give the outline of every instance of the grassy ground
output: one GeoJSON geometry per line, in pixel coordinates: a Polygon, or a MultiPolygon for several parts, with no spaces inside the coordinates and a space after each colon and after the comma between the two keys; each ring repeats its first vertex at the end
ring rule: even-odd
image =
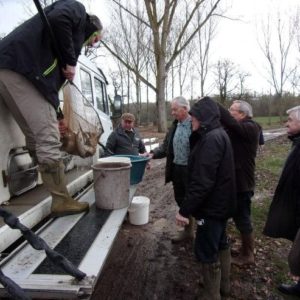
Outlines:
{"type": "MultiPolygon", "coordinates": [[[[282,239],[273,239],[266,237],[262,234],[268,211],[284,162],[291,147],[286,135],[275,140],[267,142],[263,151],[259,153],[256,161],[257,165],[256,170],[256,190],[252,205],[252,219],[254,224],[256,265],[243,269],[237,267],[233,267],[232,276],[234,299],[294,299],[292,298],[283,298],[276,289],[277,285],[283,282],[292,282],[295,278],[290,277],[287,262],[287,257],[291,244],[290,242],[282,239]]],[[[232,238],[237,240],[236,244],[239,244],[239,236],[232,222],[229,226],[229,233],[232,238]]]]}
{"type": "MultiPolygon", "coordinates": [[[[259,123],[262,127],[263,129],[267,129],[283,127],[285,123],[280,122],[280,118],[279,116],[275,116],[267,117],[269,116],[265,116],[263,117],[255,117],[254,120],[259,123]]],[[[284,120],[282,121],[284,122],[284,120]]]]}

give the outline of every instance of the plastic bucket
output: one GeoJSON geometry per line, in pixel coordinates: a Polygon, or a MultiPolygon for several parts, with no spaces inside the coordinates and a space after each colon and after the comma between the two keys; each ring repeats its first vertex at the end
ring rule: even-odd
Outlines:
{"type": "Polygon", "coordinates": [[[130,176],[130,170],[131,166],[130,163],[120,162],[99,162],[92,166],[94,178],[95,203],[97,208],[104,209],[119,209],[123,208],[128,207],[130,203],[129,198],[130,176]]]}
{"type": "Polygon", "coordinates": [[[148,223],[149,221],[149,212],[150,200],[148,197],[142,196],[137,196],[133,198],[133,199],[128,210],[129,214],[129,222],[134,225],[143,225],[148,223]]]}
{"type": "Polygon", "coordinates": [[[148,157],[144,157],[136,155],[115,155],[111,157],[114,157],[129,158],[131,162],[132,167],[131,169],[130,180],[130,184],[132,185],[137,184],[142,181],[146,165],[150,158],[148,157]]]}

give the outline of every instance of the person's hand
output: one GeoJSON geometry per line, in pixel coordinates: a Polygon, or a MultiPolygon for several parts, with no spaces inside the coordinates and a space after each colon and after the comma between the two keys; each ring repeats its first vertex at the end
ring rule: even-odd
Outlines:
{"type": "Polygon", "coordinates": [[[144,157],[149,157],[149,153],[147,152],[143,152],[145,153],[140,153],[139,156],[144,157]]]}
{"type": "Polygon", "coordinates": [[[74,66],[66,65],[66,67],[62,69],[62,70],[64,77],[70,81],[73,81],[75,74],[75,69],[76,67],[74,66]]]}
{"type": "Polygon", "coordinates": [[[67,127],[65,123],[65,121],[66,120],[62,119],[58,121],[58,128],[61,136],[64,136],[66,133],[68,128],[67,127]]]}
{"type": "Polygon", "coordinates": [[[176,224],[183,227],[189,224],[189,219],[184,217],[179,213],[177,213],[176,216],[176,224]]]}
{"type": "Polygon", "coordinates": [[[142,157],[147,157],[151,159],[152,159],[153,155],[153,153],[145,152],[146,153],[138,154],[142,157]]]}

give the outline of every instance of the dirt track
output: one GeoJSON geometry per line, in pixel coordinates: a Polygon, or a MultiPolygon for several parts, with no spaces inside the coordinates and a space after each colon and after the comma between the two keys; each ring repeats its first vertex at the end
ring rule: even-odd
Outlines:
{"type": "Polygon", "coordinates": [[[147,171],[143,181],[139,186],[136,195],[143,195],[149,197],[151,201],[150,210],[150,221],[147,225],[137,226],[131,225],[127,220],[123,225],[99,280],[94,295],[92,299],[195,299],[195,291],[198,287],[200,270],[193,256],[191,243],[186,245],[173,245],[170,240],[170,235],[176,233],[177,228],[174,221],[175,219],[176,207],[174,200],[172,186],[169,184],[164,186],[164,170],[165,160],[153,161],[153,165],[151,170],[147,171]]]}

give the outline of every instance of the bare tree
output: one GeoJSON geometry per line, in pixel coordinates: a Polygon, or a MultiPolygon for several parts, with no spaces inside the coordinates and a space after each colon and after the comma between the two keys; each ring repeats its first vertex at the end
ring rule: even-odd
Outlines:
{"type": "MultiPolygon", "coordinates": [[[[152,37],[152,46],[155,64],[155,84],[150,83],[141,73],[137,74],[142,81],[155,91],[158,114],[158,130],[163,133],[167,128],[165,98],[165,85],[168,72],[177,56],[183,51],[192,40],[198,32],[215,13],[221,0],[200,0],[188,2],[188,14],[186,18],[182,23],[176,37],[172,42],[168,44],[173,22],[175,15],[179,15],[184,4],[181,0],[168,0],[162,1],[148,0],[144,0],[148,19],[142,19],[140,24],[144,24],[150,30],[152,37]],[[200,9],[202,20],[196,28],[191,27],[192,21],[200,9]],[[167,49],[167,45],[172,45],[172,48],[167,49]]],[[[138,18],[131,10],[127,9],[127,13],[138,18]]],[[[106,45],[109,51],[118,57],[114,51],[106,45]]],[[[113,2],[123,8],[119,1],[113,0],[113,2]]],[[[131,65],[127,64],[128,68],[134,71],[131,65]]],[[[123,61],[124,65],[127,62],[123,61]]]]}
{"type": "MultiPolygon", "coordinates": [[[[212,41],[215,36],[216,28],[216,24],[215,20],[211,18],[205,25],[202,30],[199,30],[197,34],[196,45],[195,49],[197,57],[196,56],[195,66],[200,78],[200,93],[201,97],[205,96],[206,92],[205,91],[205,85],[208,73],[209,65],[209,57],[211,46],[212,41]]],[[[198,12],[197,21],[197,25],[201,21],[201,17],[200,12],[198,12]]]]}
{"type": "MultiPolygon", "coordinates": [[[[300,56],[300,8],[298,8],[294,18],[294,23],[296,35],[296,43],[298,51],[298,57],[297,61],[298,61],[297,65],[299,65],[300,61],[299,54],[300,56]]],[[[292,86],[293,92],[294,96],[295,95],[295,91],[299,92],[300,88],[300,79],[299,68],[297,67],[292,73],[290,78],[290,82],[292,86]]]]}
{"type": "Polygon", "coordinates": [[[292,89],[292,93],[294,97],[295,96],[297,91],[298,94],[300,90],[300,80],[299,71],[297,67],[291,75],[289,79],[292,89]]]}
{"type": "Polygon", "coordinates": [[[286,24],[282,21],[279,12],[275,23],[276,25],[276,36],[277,37],[273,38],[270,16],[268,19],[267,24],[262,23],[262,31],[263,37],[261,43],[259,40],[259,45],[262,52],[267,62],[268,67],[267,72],[267,80],[272,87],[275,91],[277,101],[279,102],[280,112],[280,117],[282,120],[282,98],[285,87],[290,77],[295,71],[296,67],[289,64],[290,54],[291,49],[295,36],[295,25],[290,19],[288,24],[286,24]]]}
{"type": "Polygon", "coordinates": [[[234,78],[237,72],[237,70],[235,64],[231,61],[227,59],[223,59],[225,60],[219,60],[215,66],[214,67],[215,71],[214,71],[216,79],[216,84],[218,88],[219,94],[219,98],[221,103],[224,104],[227,99],[229,94],[233,92],[233,91],[236,87],[236,84],[234,84],[234,78]]]}
{"type": "Polygon", "coordinates": [[[134,103],[137,122],[139,122],[141,106],[141,74],[145,73],[146,65],[149,61],[147,50],[149,47],[149,34],[146,33],[146,27],[142,21],[142,17],[145,16],[145,9],[141,7],[140,2],[136,0],[130,5],[125,6],[121,5],[121,2],[116,0],[117,5],[114,11],[114,18],[116,21],[110,31],[108,39],[110,44],[110,50],[118,60],[124,64],[131,73],[128,73],[128,78],[134,82],[135,90],[135,103],[134,103]],[[126,12],[133,9],[135,17],[134,17],[126,12]]]}
{"type": "Polygon", "coordinates": [[[251,76],[250,73],[242,71],[238,71],[237,75],[238,79],[239,91],[238,98],[241,99],[246,93],[246,91],[245,82],[248,77],[251,76]]]}

